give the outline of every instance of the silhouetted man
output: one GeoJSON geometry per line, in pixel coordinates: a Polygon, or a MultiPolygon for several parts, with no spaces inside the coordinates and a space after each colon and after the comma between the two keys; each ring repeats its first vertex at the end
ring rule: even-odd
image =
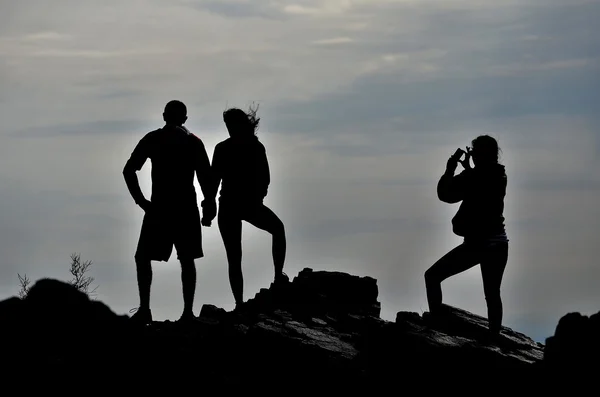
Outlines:
{"type": "MultiPolygon", "coordinates": [[[[210,163],[203,142],[183,126],[187,119],[187,108],[182,102],[174,100],[167,103],[163,115],[166,126],[146,134],[137,144],[124,168],[123,173],[129,191],[134,200],[145,212],[135,258],[140,301],[140,305],[131,319],[146,324],[152,322],[152,315],[150,307],[150,292],[152,280],[151,260],[168,262],[174,245],[182,268],[181,276],[183,291],[184,308],[180,320],[188,320],[193,318],[193,305],[196,283],[195,259],[203,257],[201,222],[195,189],[193,183],[195,173],[204,197],[215,197],[210,191],[210,163]],[[152,162],[152,189],[151,202],[145,198],[140,188],[136,173],[141,169],[148,158],[152,162]]],[[[216,211],[214,199],[203,204],[204,212],[213,217],[210,213],[216,211]]]]}

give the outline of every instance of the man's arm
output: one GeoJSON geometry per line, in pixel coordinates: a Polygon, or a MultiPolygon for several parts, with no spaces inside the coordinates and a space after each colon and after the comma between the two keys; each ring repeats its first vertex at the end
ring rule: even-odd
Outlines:
{"type": "Polygon", "coordinates": [[[139,184],[136,172],[140,170],[149,157],[149,154],[147,137],[143,137],[134,149],[130,157],[124,166],[123,173],[124,178],[129,191],[135,203],[141,207],[145,211],[149,208],[150,202],[144,196],[139,184]]]}
{"type": "Polygon", "coordinates": [[[219,182],[215,182],[215,176],[213,171],[204,145],[200,139],[198,139],[199,144],[197,152],[195,156],[196,160],[196,175],[203,194],[204,199],[201,204],[202,208],[202,225],[207,226],[211,226],[212,221],[216,216],[216,196],[219,182]]]}
{"type": "Polygon", "coordinates": [[[209,159],[204,145],[202,141],[198,138],[198,148],[195,155],[196,169],[196,173],[197,179],[202,191],[204,199],[209,201],[215,199],[216,193],[214,193],[214,183],[209,159]]]}

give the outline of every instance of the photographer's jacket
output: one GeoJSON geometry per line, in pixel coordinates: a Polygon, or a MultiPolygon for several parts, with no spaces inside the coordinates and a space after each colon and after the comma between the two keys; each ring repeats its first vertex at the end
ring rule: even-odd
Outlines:
{"type": "Polygon", "coordinates": [[[447,203],[456,203],[462,201],[458,211],[452,220],[453,233],[471,240],[483,240],[505,235],[505,219],[503,215],[504,205],[504,198],[506,193],[507,179],[504,165],[498,164],[479,166],[465,170],[456,176],[446,173],[440,179],[437,186],[437,193],[440,200],[447,203]]]}

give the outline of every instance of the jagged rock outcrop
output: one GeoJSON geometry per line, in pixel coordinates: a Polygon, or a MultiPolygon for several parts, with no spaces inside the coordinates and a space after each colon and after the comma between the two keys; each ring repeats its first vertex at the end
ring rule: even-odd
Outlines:
{"type": "Polygon", "coordinates": [[[36,282],[30,289],[25,299],[13,297],[0,302],[0,340],[2,344],[3,361],[31,373],[50,373],[54,371],[65,374],[65,368],[80,365],[88,360],[93,363],[98,358],[102,359],[104,353],[111,357],[121,353],[127,344],[129,317],[118,315],[102,302],[90,300],[88,296],[68,283],[48,278],[44,278],[36,282]]]}
{"type": "Polygon", "coordinates": [[[597,373],[600,369],[600,363],[598,363],[598,357],[600,357],[600,312],[587,317],[577,312],[571,312],[563,316],[559,321],[556,327],[555,334],[547,338],[544,354],[544,366],[549,369],[563,372],[567,370],[570,371],[579,371],[579,373],[590,371],[597,373]]]}
{"type": "Polygon", "coordinates": [[[334,385],[352,388],[368,385],[393,385],[418,379],[434,379],[427,388],[455,386],[442,380],[479,374],[484,377],[503,379],[502,384],[539,378],[549,366],[566,359],[577,360],[585,358],[581,335],[592,341],[598,330],[598,315],[585,319],[571,314],[560,320],[555,336],[548,339],[552,348],[545,355],[545,347],[523,334],[504,327],[500,339],[488,338],[486,319],[463,310],[447,306],[447,315],[435,322],[427,321],[417,313],[399,311],[394,322],[381,320],[377,281],[370,277],[360,277],[339,272],[317,271],[305,268],[290,283],[263,289],[237,312],[229,312],[210,304],[204,304],[196,321],[190,323],[158,322],[146,327],[136,327],[102,303],[89,300],[87,296],[65,283],[47,279],[37,281],[26,299],[12,298],[0,302],[0,337],[3,343],[4,360],[36,370],[53,371],[63,374],[89,357],[86,368],[97,373],[157,376],[193,374],[192,379],[206,387],[245,387],[252,384],[276,385],[293,383],[298,386],[334,385]]]}

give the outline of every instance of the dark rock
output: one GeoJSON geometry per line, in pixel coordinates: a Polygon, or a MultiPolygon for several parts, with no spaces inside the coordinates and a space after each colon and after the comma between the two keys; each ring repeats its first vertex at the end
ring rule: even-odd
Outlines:
{"type": "Polygon", "coordinates": [[[546,367],[540,364],[592,358],[585,346],[591,346],[598,331],[598,315],[587,318],[571,314],[561,319],[555,336],[548,338],[550,349],[505,326],[497,339],[489,336],[486,318],[446,305],[446,315],[433,322],[414,312],[398,312],[395,322],[381,320],[376,279],[338,272],[316,271],[306,268],[290,282],[262,289],[238,310],[229,312],[210,304],[203,305],[197,319],[190,323],[165,321],[142,327],[134,327],[126,316],[119,316],[102,303],[94,301],[68,284],[48,279],[37,281],[25,300],[10,298],[0,303],[1,338],[5,343],[3,360],[27,366],[32,371],[64,373],[80,365],[87,355],[94,356],[85,369],[113,379],[125,373],[147,379],[186,379],[201,384],[203,389],[224,391],[258,385],[270,388],[293,384],[293,389],[330,386],[355,392],[364,387],[397,387],[398,382],[417,382],[426,391],[443,388],[460,390],[463,378],[471,376],[492,382],[501,387],[542,378],[546,367]]]}
{"type": "Polygon", "coordinates": [[[571,312],[563,316],[559,321],[556,327],[554,335],[546,338],[546,346],[544,354],[544,364],[548,371],[576,371],[580,373],[590,371],[596,372],[600,370],[600,366],[597,362],[600,352],[600,312],[588,317],[577,312],[571,312]]]}
{"type": "Polygon", "coordinates": [[[14,297],[0,302],[0,319],[1,323],[0,338],[5,344],[5,358],[17,364],[27,365],[32,370],[37,364],[48,371],[59,370],[64,365],[75,365],[81,363],[83,357],[102,361],[106,357],[114,357],[122,353],[127,344],[122,343],[130,328],[126,316],[119,316],[103,303],[90,300],[88,296],[68,283],[46,278],[38,281],[32,286],[24,300],[14,297]]]}

